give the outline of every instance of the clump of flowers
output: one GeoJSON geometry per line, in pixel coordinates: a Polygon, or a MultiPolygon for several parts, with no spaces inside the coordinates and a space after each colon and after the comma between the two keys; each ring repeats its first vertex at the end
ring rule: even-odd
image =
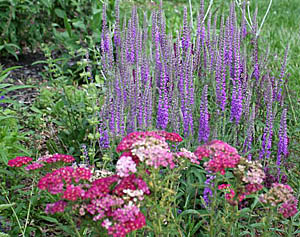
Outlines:
{"type": "Polygon", "coordinates": [[[241,187],[240,194],[240,201],[248,195],[249,195],[261,190],[263,187],[262,183],[265,177],[265,173],[264,173],[262,165],[257,161],[249,161],[248,159],[241,157],[240,162],[237,166],[237,167],[234,171],[234,173],[239,180],[240,182],[241,187]]]}
{"type": "Polygon", "coordinates": [[[41,156],[38,160],[38,162],[49,163],[47,164],[61,162],[67,163],[71,163],[75,161],[75,158],[73,156],[64,154],[55,154],[51,155],[46,155],[42,157],[41,156]]]}
{"type": "Polygon", "coordinates": [[[205,169],[214,173],[220,172],[223,176],[226,173],[225,169],[230,168],[235,168],[240,161],[240,157],[236,149],[228,144],[222,141],[218,140],[214,140],[202,146],[198,147],[194,153],[198,158],[200,160],[201,160],[205,157],[207,157],[211,159],[209,161],[204,163],[205,169]]]}
{"type": "MultiPolygon", "coordinates": [[[[95,179],[91,169],[82,167],[62,167],[47,174],[38,181],[38,189],[45,190],[54,195],[58,195],[59,201],[53,203],[47,204],[45,212],[49,214],[54,214],[58,212],[64,212],[66,207],[70,206],[73,211],[81,216],[90,216],[92,220],[99,223],[99,225],[106,229],[107,233],[113,236],[118,237],[126,236],[131,231],[141,228],[146,224],[145,217],[140,211],[139,206],[145,195],[149,195],[150,191],[146,183],[140,178],[133,174],[129,175],[126,171],[118,175],[114,175],[102,178],[95,179]]],[[[135,166],[133,160],[131,164],[135,166]]]]}
{"type": "Polygon", "coordinates": [[[70,155],[60,154],[54,154],[52,155],[46,155],[39,158],[38,159],[36,162],[31,162],[34,160],[30,157],[23,156],[21,157],[17,157],[8,161],[8,166],[13,167],[20,167],[24,165],[28,165],[25,168],[26,171],[34,170],[42,168],[46,164],[56,163],[60,162],[65,163],[71,163],[75,161],[75,159],[74,157],[70,155]]]}
{"type": "Polygon", "coordinates": [[[196,155],[192,152],[187,150],[188,149],[182,148],[181,147],[180,151],[175,153],[175,154],[177,157],[186,158],[192,163],[196,164],[200,164],[200,163],[196,155]]]}
{"type": "Polygon", "coordinates": [[[284,218],[288,218],[295,215],[298,211],[297,208],[298,204],[298,200],[297,199],[293,194],[293,190],[289,185],[277,183],[274,183],[271,189],[266,193],[261,195],[260,197],[260,201],[264,203],[268,204],[274,207],[278,206],[278,213],[282,214],[284,218]]]}
{"type": "Polygon", "coordinates": [[[27,164],[33,160],[31,159],[33,158],[29,157],[23,156],[25,157],[17,157],[14,159],[8,161],[8,166],[13,167],[20,167],[27,164]]]}
{"type": "Polygon", "coordinates": [[[146,138],[150,138],[148,137],[155,138],[158,140],[165,141],[177,142],[181,142],[183,140],[179,135],[175,133],[171,133],[163,131],[147,131],[145,132],[134,132],[129,134],[125,137],[122,140],[118,145],[116,149],[118,151],[116,152],[128,151],[132,149],[132,145],[137,142],[139,141],[143,141],[146,138]]]}
{"type": "MultiPolygon", "coordinates": [[[[39,189],[44,190],[56,196],[57,201],[53,203],[47,203],[45,211],[48,214],[62,213],[72,210],[72,216],[90,217],[92,221],[99,223],[99,227],[103,228],[108,234],[117,237],[125,236],[130,232],[141,228],[146,225],[146,219],[144,215],[140,210],[141,202],[145,199],[145,195],[150,195],[151,192],[146,182],[138,174],[138,166],[141,164],[153,167],[158,171],[160,167],[170,167],[171,169],[175,167],[174,158],[182,157],[190,159],[192,161],[197,162],[197,158],[193,153],[183,149],[178,154],[172,153],[167,142],[179,142],[183,140],[178,134],[161,131],[155,131],[151,132],[138,132],[132,133],[125,137],[120,143],[117,148],[117,152],[123,152],[116,164],[116,173],[114,174],[108,171],[99,170],[85,165],[76,165],[74,157],[68,155],[58,154],[42,156],[37,161],[29,164],[33,158],[23,157],[19,157],[9,162],[9,166],[16,167],[26,165],[25,170],[29,171],[49,166],[53,167],[51,171],[40,178],[37,185],[39,189]],[[53,169],[60,165],[64,165],[72,163],[74,165],[53,169]]],[[[145,170],[146,175],[150,174],[149,170],[145,170]]]]}
{"type": "Polygon", "coordinates": [[[131,157],[132,156],[121,156],[116,165],[117,175],[119,175],[121,177],[128,177],[130,172],[135,173],[137,171],[136,166],[136,164],[131,157]]]}
{"type": "Polygon", "coordinates": [[[156,169],[160,167],[170,167],[172,170],[175,166],[174,159],[174,155],[171,151],[167,142],[167,141],[174,142],[179,142],[183,140],[178,134],[174,133],[170,133],[163,131],[148,131],[146,132],[135,132],[131,133],[124,137],[117,147],[117,152],[123,152],[120,157],[117,163],[117,172],[122,176],[127,176],[130,172],[135,173],[136,169],[134,163],[137,165],[141,162],[156,169]]]}
{"type": "Polygon", "coordinates": [[[146,165],[151,166],[157,169],[157,168],[161,166],[164,167],[168,167],[168,166],[172,169],[175,165],[173,159],[173,153],[170,151],[169,146],[163,139],[158,139],[154,137],[146,137],[145,139],[137,141],[134,143],[132,145],[131,151],[133,155],[137,156],[141,162],[145,162],[146,165]]]}
{"type": "Polygon", "coordinates": [[[235,190],[230,184],[220,184],[217,189],[225,191],[225,199],[232,205],[236,205],[244,200],[246,196],[254,193],[262,189],[263,187],[262,183],[263,183],[265,176],[262,166],[259,162],[255,161],[250,161],[240,156],[235,148],[222,141],[215,140],[208,143],[197,148],[194,153],[198,158],[200,160],[206,157],[210,159],[204,163],[207,171],[211,174],[219,173],[224,176],[227,171],[231,171],[237,179],[235,190]]]}

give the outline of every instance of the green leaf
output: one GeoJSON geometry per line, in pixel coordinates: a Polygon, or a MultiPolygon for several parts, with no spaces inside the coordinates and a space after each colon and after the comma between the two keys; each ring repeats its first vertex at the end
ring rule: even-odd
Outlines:
{"type": "Polygon", "coordinates": [[[30,108],[33,112],[41,114],[43,114],[43,112],[37,108],[33,106],[30,108]]]}
{"type": "Polygon", "coordinates": [[[58,220],[52,217],[46,216],[39,216],[40,218],[45,220],[49,222],[59,224],[58,220]]]}
{"type": "Polygon", "coordinates": [[[249,226],[256,228],[260,228],[264,227],[264,223],[254,223],[249,226]]]}
{"type": "Polygon", "coordinates": [[[0,232],[0,237],[9,237],[11,236],[5,233],[1,232],[0,232]]]}
{"type": "Polygon", "coordinates": [[[33,88],[36,86],[24,85],[19,85],[17,86],[13,86],[5,90],[7,91],[7,92],[16,90],[21,89],[29,88],[33,88]]]}
{"type": "Polygon", "coordinates": [[[242,232],[238,235],[242,236],[250,234],[251,236],[251,232],[247,231],[244,231],[242,232]]]}
{"type": "Polygon", "coordinates": [[[0,150],[0,156],[2,160],[3,163],[7,165],[8,161],[7,153],[3,150],[0,150]]]}
{"type": "Polygon", "coordinates": [[[179,217],[192,214],[199,216],[208,216],[210,215],[206,212],[208,211],[201,210],[197,210],[190,209],[183,211],[179,216],[179,217]]]}
{"type": "Polygon", "coordinates": [[[12,176],[13,174],[13,173],[9,171],[4,169],[0,169],[0,174],[4,174],[8,176],[12,176]]]}
{"type": "Polygon", "coordinates": [[[6,209],[10,208],[16,204],[14,203],[10,203],[12,204],[0,204],[0,211],[6,209]]]}
{"type": "Polygon", "coordinates": [[[64,19],[64,18],[66,15],[65,11],[62,10],[58,8],[57,8],[54,10],[56,15],[59,17],[64,19]]]}
{"type": "Polygon", "coordinates": [[[72,31],[70,23],[69,24],[68,19],[66,15],[64,17],[64,25],[68,33],[69,37],[72,37],[72,31]]]}
{"type": "Polygon", "coordinates": [[[77,28],[79,28],[85,31],[86,29],[86,27],[83,21],[77,20],[79,21],[73,22],[73,26],[77,28]]]}
{"type": "Polygon", "coordinates": [[[47,64],[49,63],[45,60],[41,60],[37,61],[31,64],[31,65],[42,64],[47,64]]]}

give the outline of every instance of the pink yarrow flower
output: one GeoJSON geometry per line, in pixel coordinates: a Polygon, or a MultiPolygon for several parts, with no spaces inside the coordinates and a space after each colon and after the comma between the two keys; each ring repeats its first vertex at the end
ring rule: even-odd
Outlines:
{"type": "Polygon", "coordinates": [[[45,164],[41,163],[34,162],[34,163],[27,165],[24,169],[28,171],[33,170],[39,169],[40,168],[44,166],[44,165],[45,164]]]}
{"type": "Polygon", "coordinates": [[[204,148],[205,148],[205,152],[201,152],[204,153],[209,154],[210,160],[204,164],[207,170],[211,171],[215,173],[220,172],[223,176],[225,173],[225,169],[228,168],[234,168],[239,164],[241,157],[238,155],[237,150],[226,143],[222,141],[216,140],[215,140],[206,144],[204,148]]]}
{"type": "Polygon", "coordinates": [[[198,162],[198,157],[194,154],[196,153],[191,152],[184,148],[181,148],[181,150],[175,154],[179,157],[186,158],[191,162],[195,164],[200,164],[199,160],[198,162]]]}
{"type": "Polygon", "coordinates": [[[75,201],[80,198],[83,197],[85,192],[84,191],[80,186],[75,186],[72,184],[73,185],[68,185],[66,188],[66,189],[63,194],[62,198],[72,201],[75,201]]]}
{"type": "Polygon", "coordinates": [[[229,188],[231,185],[229,184],[222,184],[218,186],[218,189],[221,190],[229,188]]]}
{"type": "Polygon", "coordinates": [[[17,157],[14,159],[12,159],[8,161],[8,166],[13,167],[20,167],[27,164],[33,160],[31,157],[21,156],[23,157],[17,157]]]}
{"type": "Polygon", "coordinates": [[[134,162],[130,156],[122,156],[117,162],[116,167],[117,175],[119,175],[121,177],[126,177],[130,175],[130,173],[135,173],[137,171],[136,167],[136,163],[134,162]]]}
{"type": "Polygon", "coordinates": [[[165,138],[165,140],[173,142],[179,142],[183,141],[183,139],[180,135],[176,133],[172,133],[161,130],[157,131],[155,131],[153,132],[160,136],[165,138]]]}
{"type": "Polygon", "coordinates": [[[52,163],[61,162],[59,161],[66,163],[71,163],[75,161],[75,158],[74,157],[70,155],[60,154],[55,154],[51,155],[48,155],[40,158],[39,160],[40,160],[46,163],[52,163]]]}
{"type": "Polygon", "coordinates": [[[157,135],[157,133],[149,131],[145,132],[134,132],[129,134],[121,140],[116,149],[117,152],[126,151],[128,151],[132,149],[132,145],[137,142],[143,140],[148,137],[153,137],[159,140],[163,140],[164,142],[165,138],[164,137],[157,135]]]}
{"type": "Polygon", "coordinates": [[[48,204],[47,205],[45,211],[46,214],[54,214],[58,212],[64,212],[66,205],[67,207],[67,202],[61,200],[54,203],[48,204]]]}
{"type": "Polygon", "coordinates": [[[175,167],[174,160],[173,153],[170,151],[169,146],[164,140],[160,140],[154,137],[148,137],[146,138],[138,141],[133,144],[132,145],[132,151],[131,149],[132,154],[137,156],[141,162],[145,162],[147,165],[152,166],[155,168],[157,168],[161,166],[165,167],[169,166],[171,169],[175,167]]]}

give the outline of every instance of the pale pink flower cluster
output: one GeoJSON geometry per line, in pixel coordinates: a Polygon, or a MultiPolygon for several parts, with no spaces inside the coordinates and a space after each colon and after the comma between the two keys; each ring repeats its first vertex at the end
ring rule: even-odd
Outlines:
{"type": "Polygon", "coordinates": [[[250,161],[244,158],[241,158],[241,161],[239,165],[238,166],[238,170],[242,173],[244,174],[242,178],[242,180],[244,183],[251,184],[262,184],[265,177],[265,173],[264,172],[261,164],[257,161],[250,161]]]}
{"type": "Polygon", "coordinates": [[[240,162],[234,170],[234,173],[242,183],[244,188],[240,190],[239,195],[239,199],[242,200],[247,196],[245,195],[249,195],[261,190],[263,187],[262,183],[265,177],[265,173],[264,172],[261,164],[257,161],[248,161],[250,160],[243,158],[245,157],[241,157],[240,162]]]}
{"type": "Polygon", "coordinates": [[[293,216],[298,212],[297,208],[298,204],[298,200],[297,199],[293,194],[293,190],[289,185],[277,183],[274,183],[271,189],[266,193],[260,196],[260,201],[264,203],[269,204],[272,206],[278,206],[278,212],[284,216],[282,217],[288,218],[293,216]]]}
{"type": "Polygon", "coordinates": [[[171,152],[167,143],[163,140],[158,139],[154,137],[146,137],[145,139],[141,140],[138,141],[133,144],[132,145],[131,153],[135,156],[137,156],[141,162],[145,162],[147,165],[152,166],[155,168],[159,168],[160,166],[174,168],[175,166],[173,159],[174,159],[173,153],[171,152]]]}
{"type": "Polygon", "coordinates": [[[117,175],[121,177],[126,177],[130,175],[130,173],[135,173],[137,171],[135,162],[134,162],[130,156],[122,156],[124,157],[120,157],[118,161],[117,160],[116,169],[117,175]]]}
{"type": "Polygon", "coordinates": [[[192,152],[187,150],[188,149],[182,148],[181,149],[179,152],[175,153],[175,154],[177,157],[186,158],[192,163],[196,164],[200,164],[200,163],[196,155],[192,152]]]}

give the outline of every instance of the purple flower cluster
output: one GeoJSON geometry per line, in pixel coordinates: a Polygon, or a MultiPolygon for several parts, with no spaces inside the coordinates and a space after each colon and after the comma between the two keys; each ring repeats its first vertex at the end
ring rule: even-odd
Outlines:
{"type": "MultiPolygon", "coordinates": [[[[148,36],[148,20],[145,16],[143,23],[139,25],[137,9],[133,8],[130,18],[121,25],[119,2],[116,2],[116,22],[113,33],[108,31],[106,16],[106,8],[103,7],[101,46],[102,55],[101,62],[104,74],[107,79],[105,85],[107,89],[106,100],[101,110],[99,130],[100,134],[99,144],[101,149],[108,148],[111,140],[117,137],[139,130],[148,130],[154,128],[166,130],[171,128],[187,137],[193,138],[195,142],[207,142],[215,117],[209,118],[207,104],[217,104],[216,109],[209,109],[210,115],[224,120],[229,116],[239,131],[239,135],[236,142],[244,145],[244,152],[249,152],[248,159],[252,158],[252,140],[262,138],[260,159],[269,158],[275,134],[273,130],[273,124],[277,119],[274,110],[279,102],[282,106],[283,98],[281,94],[286,67],[287,50],[282,64],[282,68],[279,78],[271,74],[274,70],[268,70],[267,58],[268,52],[264,55],[259,55],[259,40],[256,34],[258,30],[255,13],[252,20],[253,24],[251,31],[247,30],[245,13],[246,3],[242,5],[242,20],[238,22],[235,3],[231,4],[228,18],[223,15],[218,23],[218,17],[211,14],[204,20],[204,6],[200,7],[195,35],[192,34],[190,19],[189,20],[186,7],[183,14],[183,24],[175,39],[166,33],[166,21],[161,4],[157,11],[152,12],[151,21],[151,32],[148,36]],[[264,134],[254,133],[254,117],[266,121],[264,134]],[[244,48],[245,38],[250,38],[253,46],[250,59],[244,48]],[[198,98],[198,91],[202,91],[202,99],[198,98]],[[200,100],[200,119],[197,106],[200,100]],[[208,87],[210,92],[215,91],[214,95],[208,94],[208,87]],[[250,114],[251,104],[255,105],[250,114]],[[251,126],[246,126],[240,123],[246,123],[251,126]]],[[[215,129],[215,137],[222,136],[222,129],[215,129]]]]}

